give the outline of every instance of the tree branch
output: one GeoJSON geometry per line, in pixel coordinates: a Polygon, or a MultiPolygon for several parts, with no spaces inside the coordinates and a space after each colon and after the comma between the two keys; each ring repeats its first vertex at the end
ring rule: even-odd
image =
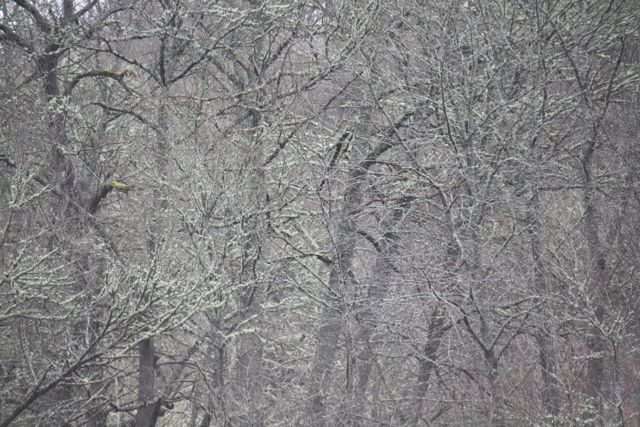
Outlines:
{"type": "Polygon", "coordinates": [[[27,0],[14,0],[14,2],[28,12],[32,17],[41,31],[47,34],[51,33],[52,29],[50,25],[44,17],[37,8],[37,7],[27,0]]]}

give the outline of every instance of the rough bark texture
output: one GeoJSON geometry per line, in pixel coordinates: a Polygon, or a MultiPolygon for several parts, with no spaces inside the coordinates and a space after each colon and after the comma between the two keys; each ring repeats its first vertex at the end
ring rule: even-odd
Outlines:
{"type": "MultiPolygon", "coordinates": [[[[586,330],[586,343],[590,353],[587,364],[586,392],[590,400],[589,404],[594,405],[594,414],[599,414],[602,410],[602,401],[601,390],[604,379],[604,360],[607,350],[604,337],[602,333],[602,323],[604,318],[605,310],[603,303],[603,291],[606,284],[606,260],[599,237],[599,226],[595,201],[596,193],[592,173],[593,152],[595,141],[586,142],[582,160],[584,171],[584,193],[583,197],[584,211],[584,231],[588,246],[588,253],[589,259],[587,263],[590,267],[587,293],[592,311],[586,330]]],[[[591,415],[591,411],[586,411],[591,415]]]]}
{"type": "Polygon", "coordinates": [[[362,199],[361,179],[365,173],[360,170],[355,170],[350,175],[350,187],[346,195],[343,208],[337,220],[336,231],[335,255],[333,260],[328,283],[330,295],[320,315],[320,325],[317,332],[318,342],[313,360],[308,397],[307,420],[310,425],[324,426],[328,423],[326,411],[326,400],[330,391],[330,387],[333,374],[335,357],[339,344],[344,314],[342,297],[344,288],[350,284],[351,265],[354,255],[356,240],[356,228],[354,222],[354,214],[360,206],[362,199]]]}
{"type": "Polygon", "coordinates": [[[138,390],[138,399],[140,406],[136,414],[136,418],[135,423],[136,427],[150,427],[155,426],[159,415],[160,403],[156,398],[156,383],[155,385],[156,374],[155,351],[152,339],[144,339],[139,345],[138,390]]]}

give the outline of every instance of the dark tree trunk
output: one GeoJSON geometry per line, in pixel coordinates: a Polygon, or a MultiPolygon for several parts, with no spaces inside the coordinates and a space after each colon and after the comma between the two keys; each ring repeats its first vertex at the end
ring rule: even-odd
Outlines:
{"type": "Polygon", "coordinates": [[[155,380],[156,376],[155,361],[155,351],[153,342],[151,338],[147,338],[140,342],[139,347],[139,362],[138,401],[141,406],[136,413],[136,427],[150,427],[154,426],[159,415],[159,402],[156,398],[155,393],[155,380]]]}

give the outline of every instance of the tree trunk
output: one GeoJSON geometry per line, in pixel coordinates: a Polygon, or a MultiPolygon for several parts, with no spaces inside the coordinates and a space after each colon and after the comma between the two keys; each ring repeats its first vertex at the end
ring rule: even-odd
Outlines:
{"type": "Polygon", "coordinates": [[[408,425],[417,425],[422,415],[423,404],[429,387],[430,379],[436,365],[437,356],[445,330],[444,321],[444,311],[437,306],[433,310],[433,316],[429,326],[427,339],[422,352],[418,357],[418,363],[419,367],[417,379],[417,384],[413,398],[413,404],[410,410],[408,425]]]}
{"type": "Polygon", "coordinates": [[[378,243],[378,251],[373,273],[373,280],[367,291],[367,297],[363,306],[357,311],[358,329],[355,339],[356,353],[349,383],[353,385],[350,389],[350,395],[347,401],[353,406],[348,410],[341,411],[349,417],[348,423],[353,426],[358,424],[358,417],[365,415],[365,408],[366,392],[375,356],[371,347],[370,339],[378,323],[378,315],[375,310],[376,306],[382,301],[387,293],[391,276],[396,269],[393,258],[399,254],[399,237],[395,230],[409,206],[407,201],[395,209],[393,215],[387,220],[383,221],[382,226],[385,231],[383,237],[378,243]],[[356,416],[349,416],[352,409],[356,416]]]}
{"type": "Polygon", "coordinates": [[[356,234],[354,215],[362,203],[362,183],[367,171],[353,166],[349,175],[349,187],[346,194],[344,203],[336,223],[335,253],[330,272],[328,287],[331,293],[321,312],[317,338],[318,342],[312,365],[310,383],[308,390],[307,421],[309,425],[322,426],[327,425],[326,403],[334,367],[335,357],[339,343],[340,334],[342,329],[344,310],[343,292],[345,287],[350,281],[353,258],[355,254],[356,234]]]}
{"type": "Polygon", "coordinates": [[[139,360],[138,401],[141,406],[136,413],[136,427],[154,427],[159,414],[159,402],[155,398],[155,380],[156,376],[155,367],[155,351],[153,342],[151,338],[146,338],[139,345],[139,360]]]}
{"type": "Polygon", "coordinates": [[[262,264],[264,246],[263,239],[264,229],[261,212],[264,208],[266,203],[266,196],[265,175],[262,165],[264,157],[258,133],[261,120],[260,112],[254,111],[250,117],[252,153],[248,162],[250,167],[248,186],[248,202],[252,209],[253,217],[244,224],[243,231],[246,236],[243,245],[244,258],[239,277],[242,284],[252,284],[241,291],[240,299],[245,311],[243,316],[245,320],[253,318],[249,326],[256,330],[240,336],[238,344],[238,357],[235,374],[240,394],[238,398],[241,412],[241,424],[249,426],[261,426],[264,422],[262,413],[263,409],[263,342],[260,336],[262,310],[266,285],[262,276],[263,270],[262,264]]]}
{"type": "Polygon", "coordinates": [[[587,395],[596,414],[602,414],[602,399],[600,393],[604,378],[604,358],[606,350],[606,344],[600,328],[603,320],[605,311],[603,303],[604,294],[603,290],[606,280],[606,260],[599,237],[599,227],[595,200],[596,190],[592,175],[592,158],[595,146],[595,134],[593,139],[585,144],[583,152],[583,183],[584,187],[583,200],[584,216],[583,221],[588,250],[590,270],[587,297],[591,304],[587,309],[591,312],[590,324],[587,328],[586,344],[589,352],[587,367],[587,395]]]}
{"type": "MultiPolygon", "coordinates": [[[[553,341],[553,336],[550,330],[552,326],[549,316],[548,303],[544,304],[541,322],[535,334],[539,349],[539,359],[544,387],[542,392],[543,402],[546,412],[556,417],[559,412],[559,393],[556,372],[556,358],[553,341]]],[[[538,189],[535,183],[539,181],[533,172],[526,178],[532,195],[527,201],[527,223],[529,232],[533,272],[533,286],[546,302],[550,295],[544,273],[544,262],[542,257],[541,226],[539,218],[540,213],[538,189]]],[[[530,155],[530,160],[534,166],[533,146],[531,146],[530,155]]]]}

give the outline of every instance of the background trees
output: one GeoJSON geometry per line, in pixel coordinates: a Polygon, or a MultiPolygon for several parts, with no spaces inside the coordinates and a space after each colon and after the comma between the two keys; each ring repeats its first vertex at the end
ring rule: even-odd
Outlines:
{"type": "Polygon", "coordinates": [[[504,425],[627,424],[637,421],[636,209],[638,102],[638,9],[633,2],[547,1],[278,2],[101,1],[46,3],[17,0],[3,5],[0,38],[2,43],[0,185],[0,293],[1,423],[63,425],[286,425],[471,424],[504,425]],[[112,178],[128,182],[128,190],[112,186],[112,178]]]}

